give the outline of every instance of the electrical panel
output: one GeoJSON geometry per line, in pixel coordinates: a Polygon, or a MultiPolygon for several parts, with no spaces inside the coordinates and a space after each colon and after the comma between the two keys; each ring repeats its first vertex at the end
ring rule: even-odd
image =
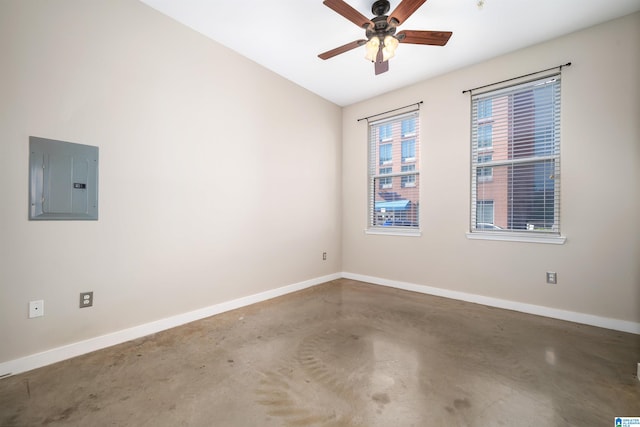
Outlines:
{"type": "Polygon", "coordinates": [[[29,179],[29,220],[98,220],[98,147],[30,136],[29,141],[30,154],[29,159],[30,168],[29,179]]]}

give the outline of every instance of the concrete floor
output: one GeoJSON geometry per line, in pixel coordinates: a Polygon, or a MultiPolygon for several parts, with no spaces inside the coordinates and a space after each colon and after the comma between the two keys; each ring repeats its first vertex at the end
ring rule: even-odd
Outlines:
{"type": "Polygon", "coordinates": [[[343,279],[224,314],[19,375],[0,380],[0,426],[64,425],[71,426],[476,426],[614,426],[614,416],[640,416],[640,383],[635,375],[640,356],[640,336],[386,288],[343,279]]]}

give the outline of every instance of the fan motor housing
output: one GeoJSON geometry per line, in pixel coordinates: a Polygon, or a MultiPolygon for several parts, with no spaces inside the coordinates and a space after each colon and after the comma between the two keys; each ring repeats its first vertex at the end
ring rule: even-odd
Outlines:
{"type": "Polygon", "coordinates": [[[390,9],[390,5],[389,1],[385,0],[378,0],[373,3],[371,10],[374,15],[379,16],[385,15],[388,13],[390,9]]]}
{"type": "Polygon", "coordinates": [[[381,15],[371,19],[374,24],[373,26],[369,26],[366,30],[366,35],[367,39],[372,39],[370,38],[376,36],[383,40],[387,36],[396,34],[396,27],[388,24],[386,15],[381,15]]]}

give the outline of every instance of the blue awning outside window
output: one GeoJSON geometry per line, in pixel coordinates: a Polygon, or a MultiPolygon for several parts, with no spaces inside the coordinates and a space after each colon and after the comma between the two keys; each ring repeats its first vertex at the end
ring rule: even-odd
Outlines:
{"type": "Polygon", "coordinates": [[[375,211],[380,211],[383,207],[387,211],[401,211],[409,209],[410,200],[396,200],[392,201],[375,201],[375,211]]]}

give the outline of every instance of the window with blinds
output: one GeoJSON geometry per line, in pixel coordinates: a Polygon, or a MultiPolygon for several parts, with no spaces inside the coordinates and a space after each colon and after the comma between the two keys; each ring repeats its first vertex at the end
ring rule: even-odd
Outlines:
{"type": "Polygon", "coordinates": [[[387,231],[394,232],[417,230],[419,226],[419,130],[418,110],[383,119],[369,122],[369,230],[387,231]]]}
{"type": "Polygon", "coordinates": [[[560,230],[560,74],[472,96],[472,156],[471,173],[472,179],[470,228],[472,233],[479,232],[503,233],[508,232],[536,233],[559,236],[560,230]]]}

